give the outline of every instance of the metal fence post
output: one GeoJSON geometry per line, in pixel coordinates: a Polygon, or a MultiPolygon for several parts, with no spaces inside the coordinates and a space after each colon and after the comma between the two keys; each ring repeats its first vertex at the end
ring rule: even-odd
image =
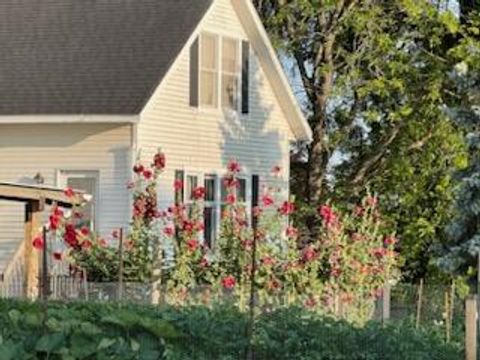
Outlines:
{"type": "Polygon", "coordinates": [[[465,324],[465,360],[477,360],[477,295],[471,295],[466,299],[465,324]]]}

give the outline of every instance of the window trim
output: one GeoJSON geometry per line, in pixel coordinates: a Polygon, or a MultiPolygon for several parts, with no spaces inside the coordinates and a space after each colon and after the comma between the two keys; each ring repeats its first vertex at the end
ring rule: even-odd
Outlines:
{"type": "Polygon", "coordinates": [[[100,204],[100,184],[101,174],[99,169],[90,169],[66,168],[56,169],[56,181],[57,187],[62,188],[67,188],[67,180],[71,174],[78,175],[85,175],[83,176],[72,176],[78,178],[95,178],[95,194],[91,201],[93,204],[94,211],[92,231],[100,231],[100,210],[99,212],[100,204]]]}

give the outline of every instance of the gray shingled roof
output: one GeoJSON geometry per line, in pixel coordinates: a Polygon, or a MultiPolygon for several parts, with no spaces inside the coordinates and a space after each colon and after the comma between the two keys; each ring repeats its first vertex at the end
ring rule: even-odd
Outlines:
{"type": "Polygon", "coordinates": [[[0,115],[33,114],[135,114],[141,110],[172,64],[176,57],[211,4],[212,0],[0,0],[0,115]]]}

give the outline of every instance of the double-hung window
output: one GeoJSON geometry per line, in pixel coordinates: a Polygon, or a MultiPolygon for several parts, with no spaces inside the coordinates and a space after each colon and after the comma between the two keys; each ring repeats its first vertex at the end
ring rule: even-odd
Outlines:
{"type": "Polygon", "coordinates": [[[239,59],[239,43],[237,40],[228,38],[223,38],[222,45],[222,68],[221,85],[222,107],[225,109],[236,110],[238,109],[239,91],[240,76],[239,59]]]}
{"type": "Polygon", "coordinates": [[[200,105],[204,107],[217,107],[218,101],[218,74],[219,70],[218,61],[218,45],[219,41],[217,36],[205,33],[201,35],[200,46],[201,49],[200,54],[200,105]]]}
{"type": "Polygon", "coordinates": [[[195,107],[212,108],[219,108],[236,111],[240,111],[244,114],[249,113],[249,61],[250,47],[248,41],[241,41],[237,39],[221,36],[209,33],[202,33],[192,45],[190,52],[190,105],[195,107]]]}

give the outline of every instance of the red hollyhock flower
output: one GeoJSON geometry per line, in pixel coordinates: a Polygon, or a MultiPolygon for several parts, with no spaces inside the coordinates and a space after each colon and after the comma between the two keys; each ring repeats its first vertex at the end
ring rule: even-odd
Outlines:
{"type": "Polygon", "coordinates": [[[80,234],[84,236],[88,236],[90,233],[90,231],[88,227],[85,226],[81,228],[80,233],[80,234]]]}
{"type": "Polygon", "coordinates": [[[278,166],[274,166],[272,169],[272,174],[278,176],[281,172],[281,167],[277,165],[278,166]]]}
{"type": "Polygon", "coordinates": [[[53,215],[58,217],[62,217],[64,214],[63,209],[62,211],[59,207],[55,207],[53,210],[53,215]]]}
{"type": "Polygon", "coordinates": [[[127,189],[129,189],[129,190],[134,188],[135,187],[135,183],[132,181],[128,181],[127,184],[127,189]]]}
{"type": "Polygon", "coordinates": [[[354,215],[355,215],[359,217],[363,216],[365,212],[364,208],[362,206],[358,205],[357,205],[354,210],[354,215]]]}
{"type": "Polygon", "coordinates": [[[72,188],[68,187],[64,190],[64,194],[68,197],[70,198],[74,196],[75,194],[74,190],[72,188]]]}
{"type": "Polygon", "coordinates": [[[168,227],[164,228],[164,234],[169,237],[172,237],[175,233],[175,231],[173,227],[168,227]]]}
{"type": "Polygon", "coordinates": [[[73,224],[67,224],[65,227],[65,232],[63,237],[65,242],[70,246],[72,247],[76,247],[78,246],[78,242],[77,235],[75,228],[73,224]]]}
{"type": "Polygon", "coordinates": [[[262,203],[264,207],[268,207],[273,205],[274,204],[274,200],[272,196],[268,194],[266,194],[262,196],[262,203]]]}
{"type": "Polygon", "coordinates": [[[273,266],[275,263],[276,262],[275,259],[270,256],[264,256],[261,260],[262,264],[265,266],[273,266]]]}
{"type": "Polygon", "coordinates": [[[222,279],[222,284],[224,288],[228,289],[232,289],[235,287],[236,283],[236,281],[234,277],[230,275],[222,279]]]}
{"type": "Polygon", "coordinates": [[[113,230],[111,236],[113,237],[111,238],[118,239],[119,237],[119,231],[117,230],[113,230]]]}
{"type": "Polygon", "coordinates": [[[205,193],[206,191],[204,187],[196,187],[196,188],[192,190],[192,197],[196,200],[201,200],[205,198],[205,193]]]}
{"type": "Polygon", "coordinates": [[[331,272],[331,276],[338,278],[341,275],[342,271],[339,267],[336,267],[332,268],[331,272]]]}
{"type": "Polygon", "coordinates": [[[61,252],[54,252],[53,255],[54,260],[59,261],[61,261],[63,256],[61,252]]]}
{"type": "Polygon", "coordinates": [[[36,235],[32,242],[33,247],[38,250],[42,250],[44,247],[44,243],[42,235],[36,235]]]}
{"type": "Polygon", "coordinates": [[[273,278],[274,279],[269,280],[267,284],[267,288],[271,291],[275,291],[281,288],[281,284],[277,279],[273,278]]]}
{"type": "Polygon", "coordinates": [[[233,173],[239,173],[241,171],[241,167],[239,163],[237,161],[233,160],[232,160],[228,163],[227,167],[228,171],[232,172],[233,173]]]}
{"type": "Polygon", "coordinates": [[[194,239],[191,239],[186,242],[188,250],[191,252],[195,252],[198,249],[199,245],[198,241],[194,239]]]}
{"type": "Polygon", "coordinates": [[[323,205],[318,210],[320,215],[327,226],[328,226],[336,222],[337,218],[337,216],[331,207],[327,206],[328,205],[323,205]]]}
{"type": "Polygon", "coordinates": [[[145,169],[143,172],[143,176],[146,180],[150,180],[153,176],[153,172],[149,169],[145,169]]]}
{"type": "Polygon", "coordinates": [[[133,171],[137,174],[141,174],[143,173],[145,169],[143,165],[141,164],[137,164],[133,167],[133,171]]]}
{"type": "Polygon", "coordinates": [[[101,247],[105,247],[107,246],[107,242],[104,240],[106,239],[100,238],[98,242],[101,247]]]}
{"type": "Polygon", "coordinates": [[[387,254],[387,250],[385,248],[381,247],[377,248],[376,248],[371,251],[372,255],[373,255],[378,258],[382,258],[383,257],[387,254]]]}
{"type": "Polygon", "coordinates": [[[76,211],[75,211],[73,215],[75,217],[73,218],[79,219],[83,218],[84,214],[83,216],[83,213],[76,211]]]}
{"type": "Polygon", "coordinates": [[[292,226],[288,226],[286,230],[286,235],[288,238],[295,239],[298,237],[298,229],[292,226]]]}
{"type": "Polygon", "coordinates": [[[81,245],[82,248],[87,250],[91,248],[93,244],[92,243],[91,241],[87,239],[88,240],[84,240],[81,245]]]}
{"type": "Polygon", "coordinates": [[[158,170],[162,170],[165,168],[166,164],[166,159],[165,154],[161,153],[163,152],[158,152],[154,157],[153,164],[152,164],[154,168],[158,170]]]}
{"type": "Polygon", "coordinates": [[[176,191],[178,191],[182,190],[183,186],[183,181],[178,179],[174,181],[174,190],[176,191]]]}
{"type": "Polygon", "coordinates": [[[58,229],[60,224],[60,217],[53,215],[52,214],[49,218],[49,228],[54,231],[58,229]]]}
{"type": "Polygon", "coordinates": [[[309,262],[315,259],[316,255],[316,251],[310,246],[303,250],[303,253],[302,258],[304,262],[309,262]]]}
{"type": "Polygon", "coordinates": [[[227,204],[231,205],[235,204],[236,200],[236,196],[233,194],[228,194],[226,198],[226,200],[227,204]]]}
{"type": "Polygon", "coordinates": [[[396,244],[397,240],[394,236],[387,236],[384,241],[384,244],[387,245],[387,246],[396,244]]]}
{"type": "Polygon", "coordinates": [[[224,177],[223,182],[224,184],[227,189],[235,188],[239,186],[239,180],[232,176],[230,176],[225,178],[224,177]]]}
{"type": "Polygon", "coordinates": [[[291,215],[295,210],[295,205],[291,202],[287,201],[286,200],[278,210],[281,215],[286,216],[291,215]]]}

